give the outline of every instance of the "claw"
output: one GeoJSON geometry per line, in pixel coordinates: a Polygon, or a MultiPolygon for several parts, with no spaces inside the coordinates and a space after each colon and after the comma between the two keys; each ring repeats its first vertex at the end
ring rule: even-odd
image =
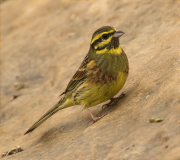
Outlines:
{"type": "Polygon", "coordinates": [[[88,108],[86,108],[93,120],[92,124],[96,122],[106,115],[108,113],[103,114],[102,116],[96,117],[92,114],[88,108]]]}
{"type": "Polygon", "coordinates": [[[120,96],[116,98],[111,98],[109,103],[106,104],[102,106],[102,111],[104,108],[105,107],[109,107],[113,104],[116,103],[126,95],[126,94],[122,92],[120,96]]]}

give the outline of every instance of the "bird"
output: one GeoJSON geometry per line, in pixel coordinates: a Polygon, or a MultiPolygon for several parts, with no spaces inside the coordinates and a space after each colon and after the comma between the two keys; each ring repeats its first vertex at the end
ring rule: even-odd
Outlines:
{"type": "Polygon", "coordinates": [[[111,100],[110,104],[115,98],[113,98],[122,88],[124,85],[128,76],[129,70],[129,64],[128,59],[124,51],[121,47],[119,42],[119,38],[125,33],[111,26],[103,26],[95,31],[92,36],[88,53],[85,57],[81,64],[79,68],[69,82],[65,91],[61,94],[62,98],[49,110],[37,121],[29,128],[25,134],[31,132],[39,126],[50,117],[60,110],[71,106],[78,105],[82,105],[84,109],[88,111],[94,122],[96,122],[104,116],[97,117],[93,115],[88,108],[99,104],[108,100],[111,100]]]}

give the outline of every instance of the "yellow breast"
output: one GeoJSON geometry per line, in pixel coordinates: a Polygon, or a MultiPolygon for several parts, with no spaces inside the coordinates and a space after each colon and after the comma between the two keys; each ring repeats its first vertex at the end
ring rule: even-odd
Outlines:
{"type": "Polygon", "coordinates": [[[127,75],[122,72],[120,72],[116,80],[109,81],[108,83],[89,83],[88,81],[83,84],[78,90],[82,90],[80,91],[84,93],[80,95],[79,95],[78,99],[77,99],[81,105],[82,104],[85,107],[89,107],[94,106],[101,103],[106,101],[115,96],[121,89],[125,83],[127,78],[127,75]]]}

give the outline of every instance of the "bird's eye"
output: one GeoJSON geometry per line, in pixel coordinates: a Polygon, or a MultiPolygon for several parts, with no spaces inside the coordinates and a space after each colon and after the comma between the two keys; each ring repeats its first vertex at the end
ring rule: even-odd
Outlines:
{"type": "Polygon", "coordinates": [[[107,34],[103,34],[102,37],[103,39],[107,39],[108,37],[108,35],[107,34]]]}

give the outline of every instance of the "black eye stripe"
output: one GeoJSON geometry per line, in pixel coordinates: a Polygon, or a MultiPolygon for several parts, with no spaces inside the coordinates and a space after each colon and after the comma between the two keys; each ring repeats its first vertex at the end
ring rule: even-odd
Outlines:
{"type": "MultiPolygon", "coordinates": [[[[103,37],[102,36],[105,35],[104,33],[101,37],[94,41],[92,44],[93,45],[97,44],[102,41],[103,37]]],[[[115,33],[114,32],[106,34],[106,36],[107,34],[107,39],[112,35],[115,33]]]]}
{"type": "Polygon", "coordinates": [[[99,39],[95,40],[92,44],[93,47],[94,45],[99,43],[100,41],[101,43],[101,36],[99,39]]]}
{"type": "Polygon", "coordinates": [[[115,33],[110,33],[106,34],[106,33],[101,36],[102,38],[106,38],[106,39],[110,37],[110,36],[114,34],[115,33]],[[104,36],[105,36],[106,37],[104,37],[104,36]]]}
{"type": "Polygon", "coordinates": [[[108,38],[108,34],[103,34],[102,37],[103,39],[107,39],[108,38]]]}

